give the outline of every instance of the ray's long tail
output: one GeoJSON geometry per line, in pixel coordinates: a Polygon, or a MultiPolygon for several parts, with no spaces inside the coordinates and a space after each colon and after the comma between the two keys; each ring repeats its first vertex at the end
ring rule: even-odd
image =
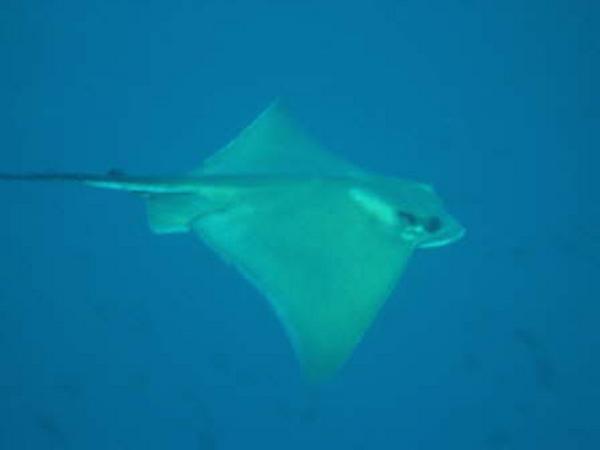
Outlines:
{"type": "Polygon", "coordinates": [[[128,176],[111,172],[106,175],[102,175],[78,173],[54,173],[30,173],[20,174],[0,173],[0,181],[22,181],[26,182],[30,181],[39,182],[68,182],[86,185],[98,188],[125,191],[141,194],[164,193],[189,193],[193,191],[193,183],[185,179],[154,177],[142,177],[128,176]]]}

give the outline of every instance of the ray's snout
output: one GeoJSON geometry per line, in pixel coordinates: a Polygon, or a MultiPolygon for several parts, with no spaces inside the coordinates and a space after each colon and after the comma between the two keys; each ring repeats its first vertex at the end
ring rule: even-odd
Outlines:
{"type": "Polygon", "coordinates": [[[465,228],[450,215],[447,214],[442,217],[435,216],[431,217],[425,221],[424,226],[429,235],[418,246],[422,248],[432,248],[446,245],[461,239],[465,233],[465,228]]]}

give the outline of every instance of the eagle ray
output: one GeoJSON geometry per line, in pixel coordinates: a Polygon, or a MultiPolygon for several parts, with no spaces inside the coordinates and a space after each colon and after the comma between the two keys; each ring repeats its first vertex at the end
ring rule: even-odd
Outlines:
{"type": "Polygon", "coordinates": [[[192,232],[233,265],[267,298],[281,322],[308,377],[316,382],[331,377],[350,356],[393,288],[415,249],[447,245],[464,235],[464,228],[445,211],[442,202],[431,186],[413,181],[382,176],[363,170],[323,149],[292,120],[277,102],[270,106],[234,140],[207,160],[203,166],[183,176],[130,176],[114,171],[104,175],[73,173],[0,174],[0,180],[17,181],[73,182],[99,188],[133,192],[146,200],[150,228],[157,234],[192,232]]]}

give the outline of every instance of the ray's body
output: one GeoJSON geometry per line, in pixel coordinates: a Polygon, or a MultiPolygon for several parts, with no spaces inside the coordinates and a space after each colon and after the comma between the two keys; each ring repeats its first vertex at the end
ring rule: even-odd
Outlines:
{"type": "Polygon", "coordinates": [[[236,268],[267,297],[281,321],[306,372],[311,379],[322,380],[332,375],[349,357],[394,286],[412,252],[417,248],[436,247],[453,242],[464,234],[464,230],[444,209],[441,201],[430,186],[407,180],[379,176],[360,169],[327,152],[300,130],[275,103],[268,108],[232,142],[207,160],[200,169],[181,177],[144,177],[128,176],[115,171],[105,175],[46,173],[16,175],[0,173],[0,180],[74,182],[100,188],[127,191],[140,195],[146,200],[150,227],[157,233],[193,232],[236,268]]]}

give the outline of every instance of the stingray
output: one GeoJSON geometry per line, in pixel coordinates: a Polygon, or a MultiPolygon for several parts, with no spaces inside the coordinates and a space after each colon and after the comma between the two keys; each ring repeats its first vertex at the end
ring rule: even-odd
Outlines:
{"type": "Polygon", "coordinates": [[[318,381],[330,378],[350,356],[392,290],[415,249],[437,247],[456,241],[465,233],[463,227],[445,211],[442,201],[430,185],[371,173],[329,153],[299,127],[277,102],[263,112],[231,142],[205,161],[200,168],[182,176],[132,176],[113,170],[104,175],[59,173],[0,174],[2,180],[73,182],[99,188],[127,191],[138,195],[146,202],[149,226],[157,234],[192,232],[237,269],[267,298],[290,340],[296,355],[309,379],[318,381]]]}

